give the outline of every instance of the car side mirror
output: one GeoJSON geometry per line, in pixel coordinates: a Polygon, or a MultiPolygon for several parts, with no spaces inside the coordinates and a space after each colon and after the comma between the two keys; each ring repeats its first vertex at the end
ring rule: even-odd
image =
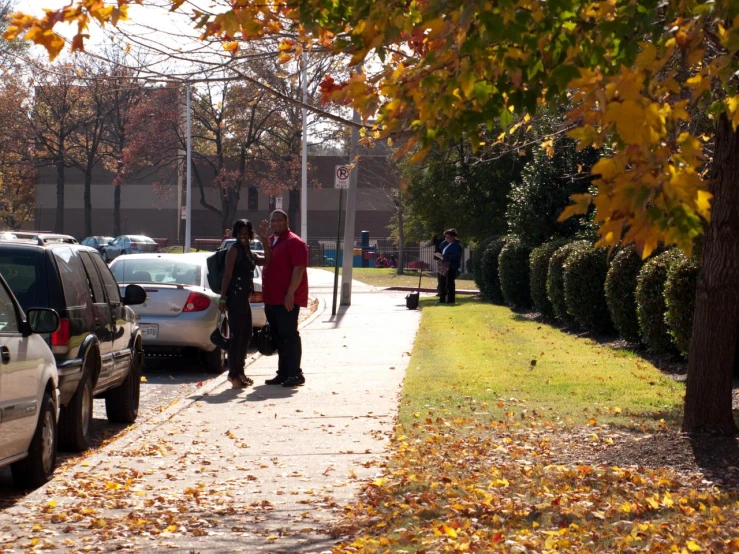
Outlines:
{"type": "Polygon", "coordinates": [[[138,305],[143,304],[146,300],[147,294],[144,288],[139,285],[134,284],[130,284],[126,286],[123,302],[126,305],[138,305]]]}
{"type": "Polygon", "coordinates": [[[27,317],[30,332],[37,334],[47,334],[55,332],[58,328],[60,324],[60,319],[56,311],[48,308],[33,308],[28,310],[27,317]]]}

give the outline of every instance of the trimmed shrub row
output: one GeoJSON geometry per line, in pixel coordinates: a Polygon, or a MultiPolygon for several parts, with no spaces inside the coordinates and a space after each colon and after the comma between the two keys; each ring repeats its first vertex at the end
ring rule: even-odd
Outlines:
{"type": "Polygon", "coordinates": [[[621,337],[630,342],[643,342],[650,351],[660,354],[674,354],[677,350],[685,357],[689,351],[699,265],[694,258],[688,259],[677,249],[671,249],[656,256],[644,263],[633,246],[627,246],[611,256],[606,248],[596,248],[587,241],[567,242],[560,238],[532,249],[524,245],[517,236],[494,238],[483,242],[475,252],[475,279],[486,300],[518,309],[534,308],[545,317],[554,317],[564,324],[577,324],[588,331],[601,333],[616,329],[621,337]]]}
{"type": "Polygon", "coordinates": [[[498,270],[502,296],[506,305],[516,309],[531,308],[530,277],[530,268],[529,261],[531,249],[523,245],[518,237],[509,237],[500,253],[498,270]]]}
{"type": "Polygon", "coordinates": [[[532,250],[530,257],[530,289],[531,297],[535,309],[545,317],[554,317],[554,312],[553,307],[547,292],[547,283],[550,260],[555,251],[567,242],[561,239],[546,243],[532,250]]]}
{"type": "Polygon", "coordinates": [[[504,302],[502,294],[498,268],[499,262],[499,256],[507,241],[507,237],[495,237],[488,242],[486,247],[480,255],[480,263],[475,267],[479,267],[480,280],[476,281],[483,297],[487,300],[495,304],[503,304],[504,302]]]}
{"type": "Polygon", "coordinates": [[[674,345],[686,359],[689,352],[695,304],[697,280],[701,265],[694,259],[680,259],[669,268],[664,292],[666,305],[665,320],[674,345]]]}
{"type": "Polygon", "coordinates": [[[638,342],[641,335],[639,325],[635,295],[638,277],[643,265],[643,261],[633,245],[629,245],[614,256],[607,274],[604,288],[608,310],[614,325],[620,336],[629,342],[638,342]]]}
{"type": "Polygon", "coordinates": [[[608,248],[596,248],[589,245],[579,245],[572,249],[563,265],[564,273],[564,294],[567,311],[575,321],[588,330],[597,333],[609,331],[613,326],[611,322],[605,298],[604,286],[608,270],[608,248]]]}

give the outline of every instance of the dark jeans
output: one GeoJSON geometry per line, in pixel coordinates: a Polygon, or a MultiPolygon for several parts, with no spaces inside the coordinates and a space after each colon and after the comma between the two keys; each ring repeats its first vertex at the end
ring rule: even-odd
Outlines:
{"type": "Polygon", "coordinates": [[[442,296],[442,291],[446,289],[445,288],[446,276],[440,275],[442,274],[437,273],[437,296],[442,296]]]}
{"type": "Polygon", "coordinates": [[[228,323],[229,327],[228,357],[229,377],[236,377],[244,374],[246,354],[252,335],[252,316],[249,301],[249,292],[247,287],[232,286],[227,298],[228,323]]]}
{"type": "Polygon", "coordinates": [[[446,276],[440,277],[439,284],[439,302],[451,303],[455,302],[457,270],[453,270],[449,269],[446,276]]]}
{"type": "Polygon", "coordinates": [[[287,378],[301,375],[302,342],[298,329],[298,318],[300,309],[297,305],[289,313],[283,305],[265,305],[265,314],[276,342],[278,353],[278,366],[277,375],[281,378],[287,378]]]}

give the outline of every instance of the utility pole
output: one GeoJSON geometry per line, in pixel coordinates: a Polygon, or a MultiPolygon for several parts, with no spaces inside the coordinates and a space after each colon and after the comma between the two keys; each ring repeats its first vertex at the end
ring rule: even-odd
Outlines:
{"type": "Polygon", "coordinates": [[[186,196],[186,226],[184,250],[185,254],[191,251],[192,221],[192,169],[191,165],[192,159],[192,144],[191,121],[191,86],[189,82],[186,85],[186,129],[187,141],[186,196]]]}
{"type": "Polygon", "coordinates": [[[307,82],[308,78],[307,65],[307,53],[304,49],[302,57],[302,96],[304,105],[302,109],[302,126],[303,130],[302,143],[302,164],[301,211],[301,237],[307,244],[308,240],[308,219],[307,214],[308,210],[307,203],[307,146],[308,140],[307,117],[307,110],[305,106],[307,102],[307,82]]]}
{"type": "MultiPolygon", "coordinates": [[[[351,306],[353,259],[357,194],[358,172],[359,165],[357,157],[358,153],[359,133],[358,128],[355,124],[352,129],[350,152],[350,163],[355,165],[349,176],[349,184],[347,194],[342,267],[341,306],[351,306]]],[[[353,113],[353,122],[358,125],[361,121],[359,112],[355,109],[353,113]]]]}

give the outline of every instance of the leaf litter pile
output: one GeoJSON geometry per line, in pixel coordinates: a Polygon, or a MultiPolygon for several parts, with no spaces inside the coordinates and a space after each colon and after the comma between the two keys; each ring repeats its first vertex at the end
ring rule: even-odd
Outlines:
{"type": "MultiPolygon", "coordinates": [[[[713,479],[703,472],[577,462],[577,458],[592,460],[610,449],[631,448],[633,435],[591,419],[585,427],[549,421],[533,411],[507,412],[498,420],[491,418],[484,403],[461,408],[414,414],[416,421],[408,429],[399,424],[393,439],[393,454],[383,475],[366,487],[358,503],[346,509],[344,525],[334,531],[345,540],[333,552],[338,553],[414,552],[418,553],[497,552],[531,553],[546,552],[739,552],[739,467],[728,466],[713,479]]],[[[647,443],[671,434],[665,426],[642,438],[647,443]]]]}

